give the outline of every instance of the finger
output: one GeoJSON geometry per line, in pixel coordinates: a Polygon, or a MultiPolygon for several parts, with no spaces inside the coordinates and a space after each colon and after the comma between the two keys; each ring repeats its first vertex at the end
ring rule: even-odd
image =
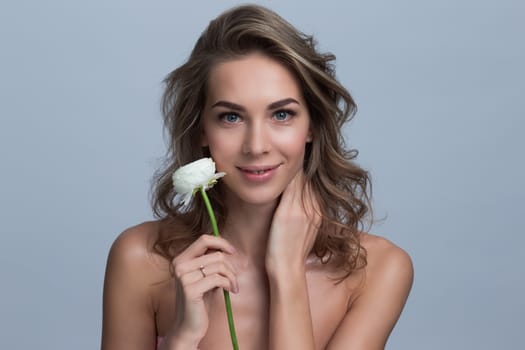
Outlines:
{"type": "Polygon", "coordinates": [[[200,280],[205,279],[214,275],[218,275],[227,278],[229,282],[228,290],[238,291],[238,283],[237,279],[236,274],[232,268],[231,265],[219,263],[213,263],[215,264],[201,265],[203,267],[201,270],[200,266],[194,270],[182,276],[181,281],[184,285],[188,286],[194,284],[200,280]]]}
{"type": "Polygon", "coordinates": [[[176,260],[175,271],[176,275],[180,277],[183,275],[193,271],[197,269],[201,266],[205,266],[209,265],[213,263],[219,263],[228,265],[231,270],[235,271],[235,268],[231,261],[228,260],[225,253],[221,251],[215,251],[215,252],[204,254],[190,260],[176,260]]]}
{"type": "Polygon", "coordinates": [[[304,182],[304,175],[302,170],[299,170],[293,178],[285,190],[283,194],[289,197],[292,201],[296,201],[300,196],[304,182]]]}
{"type": "Polygon", "coordinates": [[[177,256],[174,260],[183,261],[197,257],[202,255],[206,253],[206,251],[210,249],[219,250],[233,255],[236,251],[235,249],[228,241],[221,237],[217,237],[207,234],[203,234],[185,250],[177,256]]]}
{"type": "Polygon", "coordinates": [[[292,179],[283,192],[280,200],[278,209],[274,216],[280,217],[282,215],[286,216],[289,211],[297,207],[297,204],[300,204],[301,193],[301,189],[304,175],[302,170],[299,170],[296,174],[292,179]]]}
{"type": "Polygon", "coordinates": [[[205,270],[204,274],[209,275],[215,273],[221,273],[226,276],[230,276],[231,280],[236,280],[237,270],[232,262],[226,258],[225,254],[221,252],[215,252],[213,253],[207,254],[187,262],[179,266],[178,267],[176,273],[180,278],[192,283],[201,278],[202,278],[203,273],[201,269],[202,266],[205,270]]]}
{"type": "Polygon", "coordinates": [[[235,274],[238,273],[233,262],[222,252],[218,251],[211,253],[205,254],[189,262],[185,266],[190,270],[195,270],[201,266],[218,265],[223,265],[230,270],[235,274]]]}
{"type": "Polygon", "coordinates": [[[207,292],[216,288],[222,288],[231,292],[235,293],[234,289],[229,279],[221,275],[217,274],[213,274],[213,275],[202,278],[186,287],[186,296],[188,301],[194,301],[202,299],[203,295],[207,292]]]}
{"type": "Polygon", "coordinates": [[[307,182],[303,172],[299,171],[294,177],[284,192],[279,205],[282,210],[278,210],[274,216],[281,219],[297,218],[299,220],[304,220],[312,224],[318,228],[321,222],[322,213],[319,203],[310,183],[307,182]]]}
{"type": "Polygon", "coordinates": [[[312,185],[308,183],[304,186],[303,197],[303,203],[305,211],[310,217],[310,215],[319,216],[321,213],[321,205],[320,207],[319,201],[312,188],[312,185]]]}
{"type": "Polygon", "coordinates": [[[308,216],[313,215],[318,215],[320,212],[320,206],[316,196],[313,190],[311,183],[307,182],[303,172],[301,170],[294,178],[290,184],[290,192],[292,195],[293,204],[300,203],[302,208],[308,216]]]}

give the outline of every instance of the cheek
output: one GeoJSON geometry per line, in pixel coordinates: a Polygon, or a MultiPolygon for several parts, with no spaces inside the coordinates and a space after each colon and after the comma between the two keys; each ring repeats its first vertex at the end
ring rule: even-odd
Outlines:
{"type": "Polygon", "coordinates": [[[310,140],[308,132],[301,130],[292,130],[285,135],[281,135],[276,141],[281,149],[284,150],[291,155],[304,155],[306,145],[310,140]]]}
{"type": "Polygon", "coordinates": [[[238,147],[238,140],[232,135],[226,135],[218,133],[214,133],[207,138],[207,145],[211,156],[216,164],[217,171],[222,171],[226,170],[227,165],[231,163],[233,158],[236,156],[238,147]]]}
{"type": "Polygon", "coordinates": [[[218,155],[218,150],[227,149],[231,148],[232,144],[232,137],[219,128],[218,128],[212,123],[207,123],[205,122],[202,129],[202,145],[209,147],[211,153],[214,153],[218,155]]]}
{"type": "Polygon", "coordinates": [[[216,134],[212,137],[208,137],[208,146],[211,152],[218,154],[224,152],[228,153],[234,150],[238,144],[238,141],[234,134],[216,134]]]}

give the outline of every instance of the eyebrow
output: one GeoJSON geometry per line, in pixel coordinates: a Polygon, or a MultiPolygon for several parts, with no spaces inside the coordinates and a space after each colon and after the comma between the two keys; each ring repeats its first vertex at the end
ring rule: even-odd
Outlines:
{"type": "MultiPolygon", "coordinates": [[[[218,107],[225,107],[234,110],[244,112],[247,110],[242,106],[231,102],[221,100],[215,103],[211,106],[211,108],[218,107]]],[[[272,103],[268,106],[268,110],[272,110],[283,107],[291,103],[295,103],[299,105],[300,103],[296,100],[292,98],[286,98],[272,103]]]]}
{"type": "Polygon", "coordinates": [[[283,107],[291,103],[295,103],[299,105],[299,102],[296,100],[292,98],[288,98],[274,102],[268,106],[268,109],[271,110],[283,107]]]}

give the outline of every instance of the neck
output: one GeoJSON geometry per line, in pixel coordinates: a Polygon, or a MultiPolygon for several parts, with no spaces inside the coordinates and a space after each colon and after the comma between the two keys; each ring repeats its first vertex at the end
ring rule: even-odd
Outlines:
{"type": "Polygon", "coordinates": [[[257,205],[249,204],[236,200],[227,201],[228,209],[228,217],[222,230],[222,235],[237,249],[244,264],[250,264],[260,268],[264,268],[265,259],[266,253],[267,241],[272,221],[273,215],[278,203],[278,199],[271,203],[257,205]]]}

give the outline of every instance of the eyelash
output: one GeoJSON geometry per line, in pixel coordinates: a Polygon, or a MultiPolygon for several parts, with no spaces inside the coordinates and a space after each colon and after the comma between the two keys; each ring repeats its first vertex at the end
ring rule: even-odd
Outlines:
{"type": "Polygon", "coordinates": [[[288,118],[285,119],[287,120],[278,120],[281,121],[288,121],[296,115],[296,112],[291,110],[285,109],[281,110],[279,110],[275,112],[274,112],[272,116],[274,117],[278,114],[282,113],[286,113],[288,118]]]}
{"type": "Polygon", "coordinates": [[[236,113],[234,112],[225,112],[220,114],[219,117],[220,120],[229,123],[233,123],[226,120],[226,117],[233,115],[239,118],[241,117],[236,113]]]}
{"type": "MultiPolygon", "coordinates": [[[[286,109],[281,109],[283,110],[278,110],[273,113],[271,117],[275,119],[276,114],[285,113],[287,116],[287,118],[283,120],[277,120],[280,122],[284,122],[288,121],[296,115],[296,112],[292,110],[286,109]]],[[[238,113],[232,112],[224,112],[219,115],[219,119],[222,121],[229,123],[234,123],[236,122],[228,121],[226,119],[227,117],[232,115],[238,117],[236,118],[241,118],[238,113]]]]}

